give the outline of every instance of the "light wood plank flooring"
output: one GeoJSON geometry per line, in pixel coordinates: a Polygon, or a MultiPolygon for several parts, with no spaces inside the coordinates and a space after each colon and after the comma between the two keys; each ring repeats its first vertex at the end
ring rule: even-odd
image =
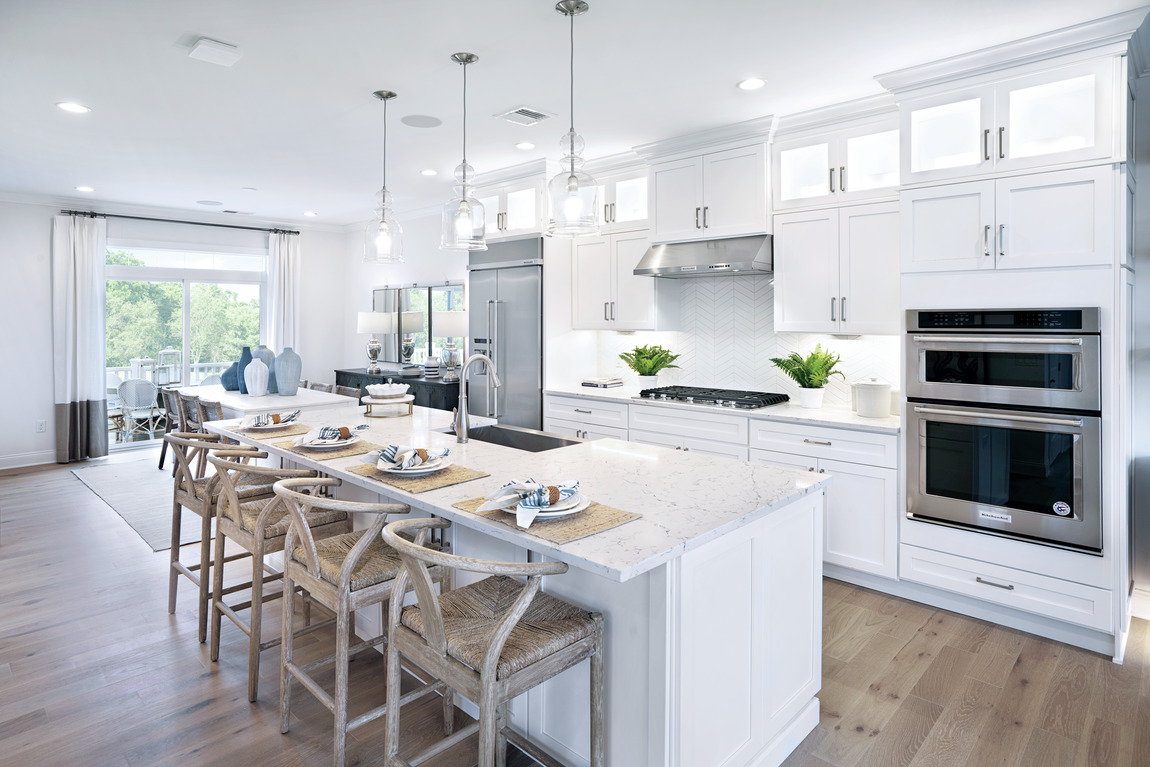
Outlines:
{"type": "Polygon", "coordinates": [[[1124,665],[1113,664],[1107,657],[996,625],[828,579],[824,581],[823,681],[820,724],[783,765],[787,767],[878,767],[910,765],[914,767],[1150,767],[1150,623],[1134,619],[1124,665]]]}

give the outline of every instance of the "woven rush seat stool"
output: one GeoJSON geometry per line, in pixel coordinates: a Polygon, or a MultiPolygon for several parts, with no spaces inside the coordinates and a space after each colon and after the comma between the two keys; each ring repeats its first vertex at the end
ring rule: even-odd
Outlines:
{"type": "MultiPolygon", "coordinates": [[[[348,721],[348,665],[352,656],[387,642],[385,633],[350,647],[355,612],[375,604],[382,605],[386,627],[387,609],[402,563],[394,549],[383,541],[380,535],[389,514],[408,514],[408,505],[345,501],[317,494],[320,489],[336,488],[342,483],[337,479],[320,477],[315,479],[284,479],[274,484],[274,490],[287,509],[291,520],[285,542],[285,554],[282,610],[281,675],[281,732],[289,733],[292,680],[296,679],[334,715],[334,766],[345,766],[348,731],[384,716],[388,706],[382,704],[348,721]],[[292,626],[295,590],[298,584],[312,599],[337,615],[334,655],[302,666],[294,663],[292,626]],[[326,511],[372,514],[375,518],[367,529],[316,540],[306,515],[326,511]],[[313,671],[335,665],[335,691],[329,694],[312,676],[313,671]]],[[[450,572],[437,567],[428,573],[428,582],[440,582],[442,589],[450,589],[450,572]]],[[[432,689],[442,689],[442,685],[431,684],[432,689]]]]}
{"type": "MultiPolygon", "coordinates": [[[[215,567],[213,571],[211,610],[211,661],[218,661],[222,618],[226,614],[248,637],[248,692],[250,701],[257,700],[260,656],[263,651],[280,644],[281,638],[262,640],[262,604],[282,596],[281,592],[264,595],[264,585],[282,578],[282,573],[276,572],[266,575],[265,554],[283,551],[290,520],[287,510],[281,499],[273,494],[242,498],[238,489],[248,486],[269,486],[280,479],[317,477],[315,470],[289,469],[253,464],[248,461],[268,458],[268,453],[243,450],[218,450],[208,457],[221,484],[217,502],[214,561],[224,562],[225,539],[230,539],[251,555],[251,578],[246,582],[224,588],[224,567],[215,567]],[[249,590],[250,598],[245,602],[227,604],[225,596],[235,592],[249,590]],[[246,621],[239,613],[250,609],[250,618],[246,621]]],[[[314,536],[319,538],[351,532],[351,520],[344,511],[313,510],[304,516],[314,536]]],[[[304,604],[305,629],[296,633],[297,637],[333,622],[310,623],[310,600],[304,604]]]]}
{"type": "Polygon", "coordinates": [[[506,704],[512,699],[586,659],[590,659],[591,712],[590,749],[592,767],[604,766],[603,617],[540,591],[543,576],[565,573],[568,565],[558,562],[522,563],[496,562],[463,557],[423,547],[430,529],[449,527],[447,520],[428,518],[396,521],[384,527],[383,539],[399,553],[404,565],[394,589],[389,613],[387,729],[385,738],[386,766],[407,767],[424,762],[477,732],[479,736],[479,767],[503,767],[509,741],[540,763],[552,767],[564,765],[509,726],[506,704]],[[400,696],[400,662],[405,658],[479,705],[479,720],[453,733],[445,720],[448,737],[407,761],[399,757],[399,722],[402,704],[435,691],[436,685],[427,685],[400,696]],[[437,595],[428,576],[429,565],[490,575],[479,582],[437,595]],[[404,608],[402,599],[410,580],[418,603],[404,608]]]}

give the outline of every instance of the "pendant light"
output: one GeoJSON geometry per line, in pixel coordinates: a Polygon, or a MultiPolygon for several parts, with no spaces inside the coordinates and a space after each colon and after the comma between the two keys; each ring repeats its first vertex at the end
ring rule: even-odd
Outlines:
{"type": "Polygon", "coordinates": [[[373,93],[374,97],[383,102],[383,185],[378,194],[379,200],[374,216],[366,225],[363,262],[368,263],[390,264],[403,263],[403,238],[402,227],[395,218],[391,203],[391,196],[386,186],[387,132],[387,102],[396,97],[397,93],[387,90],[380,90],[373,93]]]}
{"type": "Polygon", "coordinates": [[[560,146],[566,154],[560,161],[561,171],[549,181],[550,217],[547,234],[556,237],[573,237],[597,234],[599,229],[598,216],[599,197],[597,184],[593,177],[580,169],[583,163],[580,155],[584,147],[584,140],[574,129],[574,17],[587,12],[590,6],[582,0],[561,0],[555,7],[557,11],[570,19],[570,45],[571,49],[570,70],[571,93],[570,98],[571,118],[570,131],[560,140],[560,146]]]}
{"type": "Polygon", "coordinates": [[[488,249],[485,239],[485,208],[473,195],[471,183],[475,171],[466,161],[466,100],[467,82],[466,73],[467,65],[474,63],[478,58],[475,54],[462,52],[451,55],[452,60],[463,66],[463,162],[454,170],[457,184],[454,188],[456,195],[444,205],[442,217],[441,248],[451,250],[483,251],[488,249]]]}

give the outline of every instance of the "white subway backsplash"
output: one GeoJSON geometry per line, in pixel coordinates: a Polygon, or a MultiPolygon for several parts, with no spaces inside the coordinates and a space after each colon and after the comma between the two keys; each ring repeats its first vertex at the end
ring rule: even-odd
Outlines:
{"type": "Polygon", "coordinates": [[[850,382],[867,377],[878,377],[897,387],[900,376],[900,339],[896,336],[872,336],[844,337],[810,334],[775,333],[773,326],[773,284],[771,276],[717,277],[680,280],[680,330],[674,331],[622,333],[600,332],[598,375],[622,377],[626,383],[637,384],[637,378],[617,355],[640,345],[661,345],[680,355],[677,368],[659,373],[659,385],[711,386],[745,390],[785,392],[797,399],[798,386],[769,360],[773,357],[783,357],[794,351],[804,356],[818,343],[840,355],[845,380],[835,375],[828,384],[824,402],[828,405],[850,407],[850,382]]]}

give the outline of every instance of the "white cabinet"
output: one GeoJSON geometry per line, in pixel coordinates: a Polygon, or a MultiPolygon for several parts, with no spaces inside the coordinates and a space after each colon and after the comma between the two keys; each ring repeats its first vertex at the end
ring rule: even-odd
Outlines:
{"type": "Polygon", "coordinates": [[[1115,145],[1115,58],[1082,62],[1062,68],[950,92],[909,99],[900,104],[900,129],[904,137],[901,164],[903,185],[1067,163],[1122,158],[1124,147],[1115,145]]]}
{"type": "Polygon", "coordinates": [[[1109,264],[1114,260],[1115,172],[1108,165],[903,191],[900,197],[902,272],[954,271],[1109,264]]]}
{"type": "Polygon", "coordinates": [[[721,238],[766,233],[768,229],[766,194],[767,182],[766,148],[762,143],[749,146],[655,164],[650,167],[648,187],[651,235],[652,242],[658,243],[721,238]]]}
{"type": "Polygon", "coordinates": [[[649,246],[647,231],[575,239],[572,246],[572,329],[609,329],[622,331],[668,329],[674,325],[677,312],[678,285],[670,281],[634,275],[634,269],[649,246]]]}
{"type": "Polygon", "coordinates": [[[627,429],[621,429],[605,426],[590,425],[574,421],[568,421],[560,419],[551,419],[546,422],[545,431],[555,434],[582,439],[595,440],[599,439],[612,438],[626,441],[628,437],[627,429]]]}
{"type": "Polygon", "coordinates": [[[894,334],[899,332],[899,206],[896,202],[867,204],[776,215],[774,228],[775,328],[776,332],[808,332],[850,334],[894,334]]]}
{"type": "Polygon", "coordinates": [[[484,207],[487,240],[492,241],[525,235],[542,233],[543,229],[542,217],[546,209],[544,202],[545,186],[542,180],[521,182],[500,187],[480,190],[477,197],[484,207]]]}
{"type": "Polygon", "coordinates": [[[764,421],[751,419],[749,441],[751,462],[786,466],[833,475],[834,480],[828,488],[825,515],[823,553],[825,562],[886,577],[896,577],[898,553],[897,528],[898,506],[897,436],[764,421]]]}
{"type": "Polygon", "coordinates": [[[748,420],[745,416],[705,413],[639,405],[629,405],[628,431],[630,441],[743,460],[748,458],[747,444],[748,420]]]}
{"type": "Polygon", "coordinates": [[[599,192],[600,206],[598,216],[601,233],[606,233],[647,227],[648,211],[648,176],[645,170],[621,173],[599,179],[599,192]]]}
{"type": "Polygon", "coordinates": [[[609,438],[628,440],[628,404],[597,400],[593,398],[569,397],[546,395],[544,399],[544,430],[561,435],[591,440],[609,438]]]}
{"type": "Polygon", "coordinates": [[[776,210],[830,203],[839,203],[892,195],[900,182],[899,169],[900,153],[897,120],[869,123],[826,134],[780,141],[773,146],[774,184],[774,206],[776,210]]]}

